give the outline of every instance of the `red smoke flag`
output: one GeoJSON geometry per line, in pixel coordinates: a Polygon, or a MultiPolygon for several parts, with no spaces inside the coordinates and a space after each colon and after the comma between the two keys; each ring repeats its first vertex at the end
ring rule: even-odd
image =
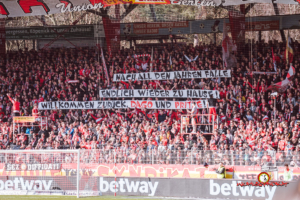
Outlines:
{"type": "Polygon", "coordinates": [[[293,56],[294,52],[293,54],[292,42],[290,37],[288,34],[288,39],[286,45],[285,55],[285,59],[287,63],[288,64],[293,62],[293,56]]]}

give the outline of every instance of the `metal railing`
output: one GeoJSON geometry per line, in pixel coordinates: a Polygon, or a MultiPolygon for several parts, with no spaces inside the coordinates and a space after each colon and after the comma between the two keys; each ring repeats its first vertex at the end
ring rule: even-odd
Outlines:
{"type": "Polygon", "coordinates": [[[47,128],[45,129],[48,129],[48,117],[44,116],[16,116],[18,117],[13,117],[13,134],[15,131],[15,127],[18,131],[18,134],[20,134],[20,127],[31,127],[38,126],[42,128],[43,126],[47,128]]]}
{"type": "Polygon", "coordinates": [[[197,114],[193,115],[182,115],[181,118],[181,132],[182,134],[195,133],[198,131],[202,132],[205,134],[211,134],[215,131],[218,126],[218,117],[214,117],[217,115],[209,114],[197,114]]]}
{"type": "MultiPolygon", "coordinates": [[[[151,149],[136,149],[138,150],[130,149],[122,150],[124,149],[92,149],[86,150],[84,149],[80,150],[80,163],[94,163],[111,164],[115,163],[122,164],[126,163],[129,164],[170,164],[193,165],[216,165],[221,162],[226,165],[245,166],[267,166],[272,167],[283,166],[288,163],[292,167],[300,167],[300,152],[292,151],[279,152],[273,151],[241,151],[219,150],[215,151],[207,150],[173,150],[162,147],[151,149]]],[[[76,154],[70,153],[66,149],[60,153],[47,154],[52,150],[45,150],[45,154],[35,154],[33,149],[31,153],[0,153],[0,163],[29,163],[77,163],[77,158],[76,154]]]]}

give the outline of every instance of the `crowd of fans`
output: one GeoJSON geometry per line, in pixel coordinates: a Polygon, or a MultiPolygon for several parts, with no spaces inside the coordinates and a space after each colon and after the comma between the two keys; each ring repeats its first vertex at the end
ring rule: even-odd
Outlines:
{"type": "MultiPolygon", "coordinates": [[[[299,44],[296,40],[293,44],[294,55],[292,63],[296,71],[295,77],[285,92],[278,95],[275,101],[266,87],[285,79],[290,65],[284,60],[285,43],[272,41],[268,43],[260,42],[244,44],[243,50],[235,53],[238,62],[237,67],[232,69],[232,78],[188,79],[160,81],[156,80],[148,81],[113,82],[112,78],[115,73],[125,73],[206,70],[219,70],[226,69],[222,60],[222,47],[214,44],[201,44],[195,47],[190,44],[169,44],[154,48],[153,61],[147,57],[136,58],[135,55],[151,54],[152,47],[147,45],[133,49],[122,49],[111,57],[105,52],[105,59],[110,80],[107,80],[101,59],[96,48],[53,48],[45,50],[21,50],[6,53],[6,60],[2,59],[0,65],[1,84],[0,89],[0,149],[99,149],[99,156],[96,162],[111,162],[112,150],[118,151],[120,162],[147,163],[154,163],[212,164],[222,161],[238,165],[261,165],[266,161],[271,165],[288,163],[300,167],[299,149],[300,145],[300,97],[299,44]],[[218,120],[217,128],[211,135],[207,135],[207,126],[197,126],[196,134],[186,134],[194,131],[192,125],[188,126],[186,133],[181,135],[181,115],[187,114],[186,110],[115,109],[107,110],[59,110],[37,111],[37,103],[45,101],[73,101],[116,100],[99,98],[99,89],[157,89],[168,90],[193,89],[220,90],[220,98],[216,104],[216,109],[218,120]],[[12,127],[12,115],[29,116],[47,116],[49,125],[40,127],[33,123],[21,124],[20,129],[12,127]],[[19,101],[20,113],[14,113],[13,101],[19,101]],[[252,71],[277,72],[276,74],[253,74],[252,71]],[[272,48],[274,52],[275,69],[272,54],[272,48]]],[[[207,109],[197,109],[198,114],[208,114],[207,109]]],[[[189,100],[180,98],[171,100],[189,100]]]]}

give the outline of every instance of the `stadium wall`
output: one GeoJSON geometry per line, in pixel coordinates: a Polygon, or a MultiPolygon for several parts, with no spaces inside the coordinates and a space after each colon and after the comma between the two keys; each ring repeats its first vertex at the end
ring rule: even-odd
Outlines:
{"type": "MultiPolygon", "coordinates": [[[[58,40],[52,43],[50,47],[49,45],[49,48],[63,48],[61,47],[68,48],[81,47],[95,47],[96,39],[82,38],[80,39],[68,39],[68,41],[66,40],[58,40]]],[[[37,48],[40,49],[41,49],[46,45],[52,41],[50,38],[50,40],[46,39],[38,39],[37,42],[37,48]]],[[[101,47],[103,47],[104,42],[104,38],[99,38],[99,42],[101,47]]]]}
{"type": "MultiPolygon", "coordinates": [[[[112,195],[116,192],[119,196],[141,196],[164,197],[178,197],[205,198],[248,199],[253,199],[280,200],[289,197],[289,199],[297,199],[297,190],[299,186],[299,182],[290,182],[285,186],[265,186],[259,187],[249,186],[243,187],[237,186],[238,180],[220,179],[183,179],[161,178],[142,178],[124,177],[116,179],[112,177],[81,177],[79,191],[80,189],[80,196],[91,196],[112,195]]],[[[76,195],[76,177],[24,177],[0,176],[0,195],[76,195]]]]}
{"type": "MultiPolygon", "coordinates": [[[[230,32],[230,24],[229,19],[211,19],[207,20],[182,21],[178,22],[161,22],[157,23],[151,22],[121,24],[121,36],[138,36],[165,35],[190,34],[199,34],[218,33],[222,33],[223,29],[224,21],[228,32],[230,32]]],[[[245,25],[246,31],[264,31],[283,30],[300,29],[300,15],[283,15],[281,16],[275,16],[247,17],[245,19],[245,25]]]]}

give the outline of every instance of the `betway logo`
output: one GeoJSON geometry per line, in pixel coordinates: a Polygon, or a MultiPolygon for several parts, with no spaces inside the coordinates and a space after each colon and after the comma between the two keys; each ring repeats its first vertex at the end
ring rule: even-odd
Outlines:
{"type": "Polygon", "coordinates": [[[130,181],[126,178],[120,178],[120,180],[118,181],[112,181],[109,183],[110,182],[104,180],[102,176],[100,179],[100,191],[104,193],[104,192],[108,192],[109,189],[112,192],[119,192],[123,193],[127,192],[131,192],[138,193],[136,192],[145,193],[149,193],[148,197],[149,196],[154,196],[158,185],[158,182],[154,182],[152,185],[152,182],[141,181],[130,181]]]}
{"type": "Polygon", "coordinates": [[[227,196],[231,195],[239,197],[253,197],[260,197],[264,198],[267,197],[266,200],[272,200],[275,193],[277,187],[276,186],[272,187],[268,186],[260,187],[254,187],[250,186],[244,187],[237,187],[237,182],[233,180],[231,184],[225,183],[222,184],[216,183],[215,184],[213,180],[210,180],[210,195],[219,195],[221,192],[221,195],[227,196]]]}
{"type": "Polygon", "coordinates": [[[0,190],[50,190],[51,184],[52,184],[52,180],[47,181],[45,180],[26,180],[25,182],[23,178],[16,178],[13,180],[8,180],[4,181],[0,180],[0,190]]]}

